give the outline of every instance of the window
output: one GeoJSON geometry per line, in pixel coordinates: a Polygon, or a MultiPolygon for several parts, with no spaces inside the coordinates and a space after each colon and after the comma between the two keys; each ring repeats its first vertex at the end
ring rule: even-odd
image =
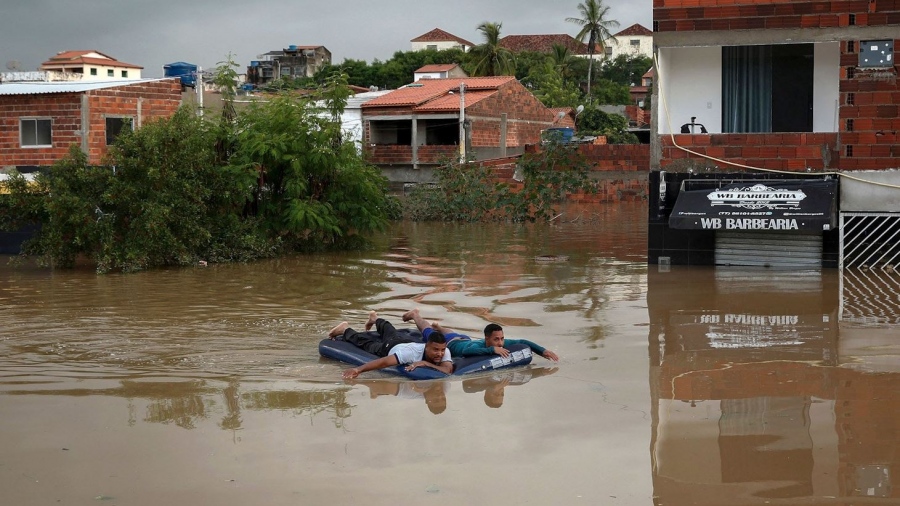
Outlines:
{"type": "Polygon", "coordinates": [[[437,45],[427,45],[427,50],[432,50],[436,51],[437,49],[437,45]]]}
{"type": "Polygon", "coordinates": [[[107,117],[105,121],[106,131],[106,145],[110,145],[114,143],[116,138],[121,134],[123,130],[132,130],[132,118],[128,117],[107,117]]]}
{"type": "Polygon", "coordinates": [[[95,68],[91,68],[90,71],[90,75],[93,76],[97,76],[97,69],[95,68]]]}
{"type": "Polygon", "coordinates": [[[811,132],[813,125],[813,44],[784,44],[783,45],[729,46],[722,48],[722,88],[723,92],[722,117],[722,131],[727,133],[790,132],[811,132]]]}
{"type": "Polygon", "coordinates": [[[114,77],[114,70],[112,69],[108,69],[107,72],[107,76],[110,77],[114,77]]]}
{"type": "Polygon", "coordinates": [[[121,73],[121,77],[123,78],[127,78],[128,76],[128,71],[126,70],[122,70],[121,73]]]}
{"type": "Polygon", "coordinates": [[[52,146],[51,133],[52,135],[51,119],[47,118],[24,118],[20,120],[20,145],[23,147],[48,147],[52,146]]]}
{"type": "Polygon", "coordinates": [[[612,47],[606,47],[605,50],[605,54],[607,58],[613,57],[612,56],[613,51],[612,47]]]}
{"type": "Polygon", "coordinates": [[[633,47],[639,47],[640,45],[640,40],[638,39],[631,39],[630,41],[630,45],[633,47]]]}

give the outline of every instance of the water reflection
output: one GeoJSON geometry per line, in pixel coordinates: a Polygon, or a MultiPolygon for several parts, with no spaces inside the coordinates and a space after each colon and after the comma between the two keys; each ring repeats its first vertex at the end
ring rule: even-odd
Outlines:
{"type": "Polygon", "coordinates": [[[651,451],[655,503],[660,504],[721,504],[781,498],[823,500],[836,497],[900,498],[900,374],[895,371],[859,370],[852,349],[842,344],[860,330],[840,325],[840,271],[790,271],[681,268],[665,272],[648,272],[648,306],[650,321],[651,389],[654,405],[651,451]]]}
{"type": "Polygon", "coordinates": [[[558,367],[531,367],[529,368],[514,369],[503,371],[499,371],[488,376],[462,380],[462,388],[467,393],[473,393],[484,392],[483,396],[485,405],[490,408],[500,408],[503,404],[506,387],[524,385],[532,379],[553,374],[558,371],[558,367]]]}

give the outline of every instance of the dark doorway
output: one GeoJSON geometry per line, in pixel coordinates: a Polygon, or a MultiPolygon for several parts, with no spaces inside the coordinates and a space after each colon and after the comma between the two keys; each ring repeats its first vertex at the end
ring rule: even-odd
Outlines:
{"type": "Polygon", "coordinates": [[[813,124],[813,79],[814,57],[812,44],[773,45],[772,132],[811,132],[813,124]]]}

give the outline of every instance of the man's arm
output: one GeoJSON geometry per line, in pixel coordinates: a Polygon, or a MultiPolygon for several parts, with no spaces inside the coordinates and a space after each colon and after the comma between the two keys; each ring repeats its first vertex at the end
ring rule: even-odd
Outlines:
{"type": "Polygon", "coordinates": [[[533,352],[549,360],[555,361],[559,360],[558,356],[553,352],[544,348],[537,344],[528,340],[522,339],[506,339],[504,344],[506,345],[523,344],[529,346],[533,352]]]}
{"type": "Polygon", "coordinates": [[[374,360],[355,368],[345,370],[342,374],[343,378],[348,379],[356,378],[360,374],[368,371],[380,369],[396,365],[399,363],[397,357],[392,354],[375,360],[374,360]]]}
{"type": "Polygon", "coordinates": [[[436,365],[432,363],[422,360],[424,361],[418,361],[411,364],[406,367],[406,371],[412,371],[418,367],[426,366],[437,370],[449,375],[453,372],[453,366],[452,361],[443,361],[440,365],[436,365]]]}

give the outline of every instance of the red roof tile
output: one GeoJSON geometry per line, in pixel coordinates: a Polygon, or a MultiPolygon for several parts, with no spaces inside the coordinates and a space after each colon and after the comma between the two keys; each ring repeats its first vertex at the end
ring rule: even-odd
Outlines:
{"type": "MultiPolygon", "coordinates": [[[[363,108],[382,107],[414,107],[418,109],[433,101],[440,100],[446,100],[451,90],[457,92],[461,82],[466,84],[466,104],[471,105],[470,95],[473,100],[480,100],[495,92],[505,84],[515,80],[515,76],[500,76],[498,77],[481,77],[430,79],[421,80],[382,96],[371,100],[362,105],[363,108]],[[484,95],[476,92],[489,92],[484,95]]],[[[458,95],[453,95],[451,100],[455,100],[457,110],[458,109],[459,99],[458,95]]],[[[440,107],[446,107],[442,101],[440,107]]]]}
{"type": "Polygon", "coordinates": [[[420,68],[414,72],[418,73],[447,72],[457,67],[457,64],[429,64],[431,65],[426,65],[420,68]]]}
{"type": "Polygon", "coordinates": [[[82,64],[109,66],[142,69],[142,66],[121,62],[98,51],[92,50],[71,50],[61,52],[41,64],[41,69],[48,69],[66,67],[75,64],[82,64]],[[93,53],[106,58],[101,58],[85,56],[93,53]]]}
{"type": "Polygon", "coordinates": [[[451,34],[438,28],[436,28],[428,32],[415,38],[411,39],[411,42],[435,42],[454,41],[467,46],[473,47],[474,44],[466,40],[451,34]]]}
{"type": "Polygon", "coordinates": [[[615,34],[614,33],[614,37],[625,36],[653,36],[653,32],[645,27],[639,24],[635,24],[615,34]]]}
{"type": "MultiPolygon", "coordinates": [[[[574,54],[588,54],[588,46],[567,34],[542,34],[540,35],[511,35],[503,37],[500,41],[500,46],[506,48],[515,53],[524,51],[528,51],[544,53],[551,53],[553,49],[554,44],[563,46],[567,48],[574,54]]],[[[599,53],[599,47],[596,47],[594,53],[599,53]]]]}

